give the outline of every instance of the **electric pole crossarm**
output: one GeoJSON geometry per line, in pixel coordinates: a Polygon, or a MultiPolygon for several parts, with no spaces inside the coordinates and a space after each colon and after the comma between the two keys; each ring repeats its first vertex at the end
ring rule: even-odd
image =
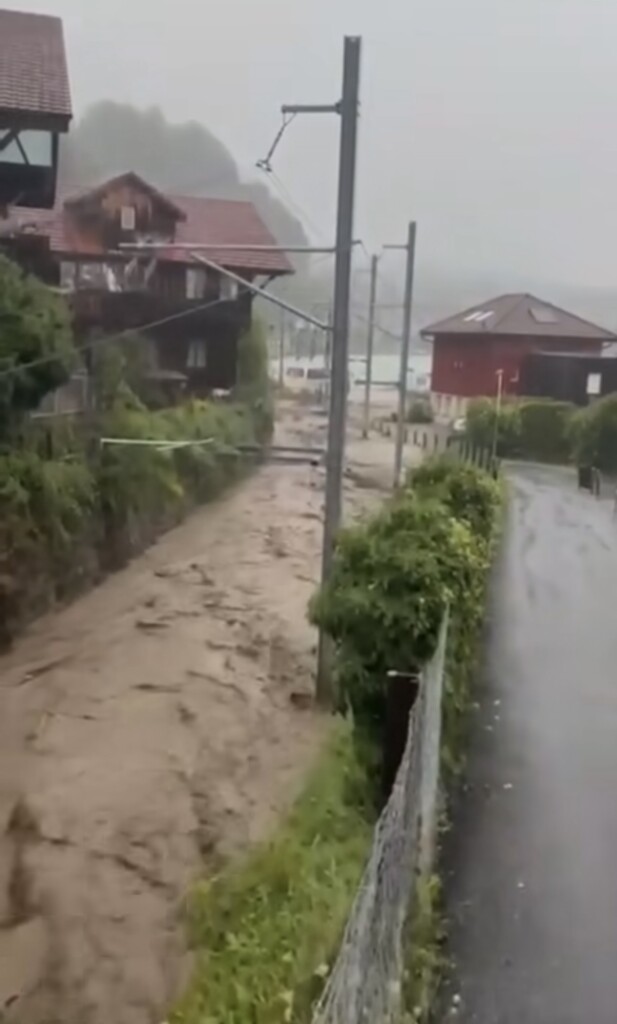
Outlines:
{"type": "Polygon", "coordinates": [[[283,115],[314,114],[329,114],[331,113],[340,114],[342,105],[339,101],[339,103],[327,105],[283,105],[281,109],[283,115]]]}

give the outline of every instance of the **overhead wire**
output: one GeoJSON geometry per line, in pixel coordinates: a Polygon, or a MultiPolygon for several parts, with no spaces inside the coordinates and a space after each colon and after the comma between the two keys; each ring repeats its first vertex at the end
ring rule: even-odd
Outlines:
{"type": "MultiPolygon", "coordinates": [[[[129,334],[143,333],[207,310],[230,300],[225,297],[220,297],[206,303],[198,305],[138,326],[127,328],[115,333],[95,338],[84,344],[76,347],[75,352],[79,354],[109,343],[120,340],[129,334]]],[[[33,360],[0,370],[0,380],[6,379],[35,368],[58,360],[58,354],[49,354],[33,360]]],[[[249,288],[239,288],[238,297],[251,291],[249,288]]]]}

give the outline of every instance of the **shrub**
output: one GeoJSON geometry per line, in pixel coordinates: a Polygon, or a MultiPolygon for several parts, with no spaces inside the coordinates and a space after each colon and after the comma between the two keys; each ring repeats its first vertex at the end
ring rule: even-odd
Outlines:
{"type": "Polygon", "coordinates": [[[0,255],[0,372],[22,369],[0,379],[0,432],[5,434],[25,412],[37,408],[45,396],[66,381],[75,355],[68,308],[64,300],[36,279],[23,274],[17,266],[0,255]]]}
{"type": "Polygon", "coordinates": [[[429,402],[420,398],[411,402],[408,408],[406,418],[407,423],[412,424],[429,424],[433,422],[433,412],[429,402]]]}
{"type": "Polygon", "coordinates": [[[470,402],[467,417],[467,437],[474,446],[491,448],[494,440],[495,424],[497,416],[497,455],[501,457],[522,458],[546,462],[564,463],[571,457],[571,439],[572,421],[575,411],[574,406],[568,403],[544,399],[505,400],[497,414],[496,403],[492,399],[482,398],[470,402]]]}
{"type": "Polygon", "coordinates": [[[410,474],[408,483],[416,494],[437,498],[445,505],[451,515],[467,524],[477,538],[489,538],[493,527],[496,507],[500,499],[500,487],[490,475],[474,466],[455,461],[446,456],[436,458],[428,460],[410,474]]]}
{"type": "Polygon", "coordinates": [[[576,460],[579,465],[591,465],[607,473],[617,473],[617,394],[612,394],[604,397],[576,414],[571,422],[571,442],[576,460]]]}
{"type": "Polygon", "coordinates": [[[561,463],[569,461],[571,451],[570,437],[571,433],[571,423],[576,409],[570,403],[539,399],[520,402],[518,412],[520,427],[520,450],[523,457],[540,461],[561,463]]]}
{"type": "MultiPolygon", "coordinates": [[[[340,535],[331,579],[312,602],[311,617],[335,640],[340,711],[351,708],[359,733],[378,738],[384,722],[387,671],[417,671],[433,654],[445,606],[451,606],[453,619],[464,622],[463,638],[469,641],[481,618],[484,584],[489,557],[489,545],[499,499],[499,488],[478,470],[467,471],[448,460],[440,460],[415,476],[415,490],[406,490],[369,521],[340,535]]],[[[473,655],[470,648],[464,650],[467,666],[473,655]]]]}
{"type": "Polygon", "coordinates": [[[469,403],[466,419],[466,436],[473,446],[486,449],[492,449],[495,431],[495,422],[497,416],[497,455],[503,457],[516,457],[520,451],[520,425],[519,408],[516,403],[509,401],[503,402],[498,415],[495,401],[488,398],[480,398],[469,403]]]}

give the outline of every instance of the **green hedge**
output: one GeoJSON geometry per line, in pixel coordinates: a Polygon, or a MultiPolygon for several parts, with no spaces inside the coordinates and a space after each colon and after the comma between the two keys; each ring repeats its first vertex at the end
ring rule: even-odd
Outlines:
{"type": "Polygon", "coordinates": [[[444,458],[430,461],[410,476],[406,489],[366,522],[343,532],[339,538],[331,581],[313,598],[311,616],[335,641],[339,710],[351,710],[359,736],[380,741],[385,717],[387,674],[389,670],[416,671],[433,655],[445,607],[450,605],[451,614],[446,691],[446,740],[454,757],[461,710],[466,706],[469,681],[475,659],[477,638],[484,607],[484,590],[501,496],[500,485],[482,471],[444,458]]]}
{"type": "Polygon", "coordinates": [[[246,470],[246,460],[239,457],[235,446],[264,439],[263,410],[253,406],[196,401],[160,412],[147,411],[130,391],[121,390],[114,407],[84,433],[66,427],[53,443],[54,458],[46,458],[45,445],[34,431],[30,440],[32,446],[0,453],[0,618],[4,619],[1,640],[7,641],[21,624],[44,610],[55,600],[64,598],[96,582],[104,573],[119,567],[197,505],[213,497],[246,470]],[[168,451],[136,446],[99,447],[98,435],[139,439],[213,439],[212,445],[168,451]]]}
{"type": "Polygon", "coordinates": [[[499,457],[520,458],[543,462],[564,463],[572,459],[572,424],[577,410],[572,404],[544,399],[505,400],[498,414],[494,400],[483,398],[471,401],[467,415],[467,437],[473,445],[487,448],[492,447],[497,416],[497,453],[499,457]]]}
{"type": "Polygon", "coordinates": [[[575,459],[579,465],[591,465],[608,474],[617,474],[617,393],[603,398],[577,413],[571,425],[571,442],[575,459]]]}

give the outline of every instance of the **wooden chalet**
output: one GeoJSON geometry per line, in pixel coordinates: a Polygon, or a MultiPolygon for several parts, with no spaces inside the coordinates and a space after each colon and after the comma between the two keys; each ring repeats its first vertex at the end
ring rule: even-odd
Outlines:
{"type": "MultiPolygon", "coordinates": [[[[151,375],[159,380],[181,381],[189,394],[204,395],[215,389],[229,389],[235,384],[238,340],[251,324],[252,294],[223,275],[195,262],[188,249],[158,248],[160,244],[181,243],[214,246],[269,246],[275,241],[251,202],[166,195],[134,173],[126,173],[88,190],[60,199],[53,211],[11,209],[12,234],[2,240],[7,253],[29,271],[67,295],[72,307],[77,338],[82,341],[96,334],[140,329],[151,339],[151,375]],[[121,248],[122,242],[130,245],[156,242],[157,249],[134,254],[121,248]]],[[[205,254],[213,261],[249,282],[270,280],[293,271],[284,253],[247,248],[214,249],[205,254]]]]}

